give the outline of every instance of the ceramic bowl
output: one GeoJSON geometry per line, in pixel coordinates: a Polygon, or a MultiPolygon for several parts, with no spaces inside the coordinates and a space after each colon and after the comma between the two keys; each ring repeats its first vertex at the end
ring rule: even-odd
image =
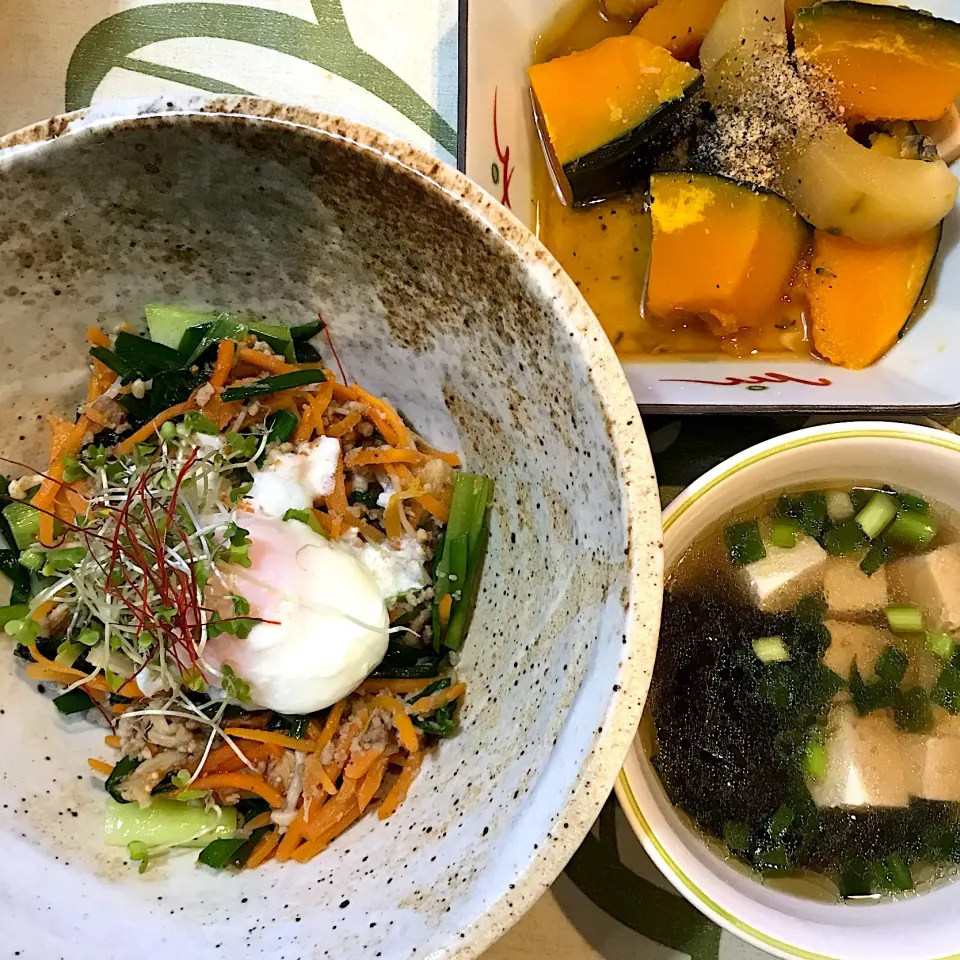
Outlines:
{"type": "MultiPolygon", "coordinates": [[[[925,294],[932,301],[908,327],[905,335],[880,361],[865,370],[848,370],[817,360],[782,354],[742,360],[728,357],[627,359],[626,373],[641,409],[686,412],[811,410],[868,411],[912,410],[926,412],[960,406],[960,383],[954,374],[960,359],[960,339],[955,334],[960,305],[960,210],[954,209],[946,220],[937,261],[925,294]]],[[[532,178],[533,165],[540,162],[540,148],[534,128],[526,69],[532,61],[536,39],[559,22],[568,22],[580,7],[597,4],[592,0],[460,0],[469,5],[462,84],[465,103],[463,169],[473,179],[509,206],[521,221],[536,230],[537,217],[532,178]]],[[[912,4],[943,18],[960,19],[956,0],[926,0],[912,4]]]]}
{"type": "MultiPolygon", "coordinates": [[[[960,938],[960,883],[947,884],[917,897],[859,905],[817,902],[779,891],[730,866],[712,851],[674,810],[638,738],[628,755],[616,789],[626,815],[646,850],[672,883],[694,905],[731,932],[780,957],[807,960],[943,960],[955,956],[960,938]]],[[[668,571],[697,535],[738,507],[785,488],[844,480],[884,482],[918,492],[955,510],[960,510],[960,438],[950,433],[921,426],[873,421],[830,424],[794,432],[749,448],[710,471],[674,499],[664,515],[664,561],[668,571]]]]}
{"type": "Polygon", "coordinates": [[[659,501],[643,429],[621,370],[590,312],[556,264],[516,220],[461,175],[414,149],[342,120],[260,101],[220,100],[182,110],[173,103],[145,105],[138,116],[73,115],[0,139],[0,393],[3,454],[26,463],[45,463],[45,413],[67,414],[81,399],[87,368],[86,325],[138,324],[149,301],[253,311],[273,320],[299,324],[323,312],[348,377],[389,398],[436,445],[461,451],[465,467],[492,474],[496,488],[492,537],[478,610],[458,669],[469,688],[460,734],[430,754],[407,802],[388,822],[365,818],[307,868],[276,865],[230,877],[194,867],[195,855],[176,856],[139,877],[120,851],[102,846],[103,788],[88,775],[87,756],[107,758],[102,729],[60,717],[5,651],[0,668],[0,891],[4,957],[139,958],[462,958],[475,956],[513,923],[559,873],[607,797],[639,719],[655,651],[661,585],[659,501]]]}

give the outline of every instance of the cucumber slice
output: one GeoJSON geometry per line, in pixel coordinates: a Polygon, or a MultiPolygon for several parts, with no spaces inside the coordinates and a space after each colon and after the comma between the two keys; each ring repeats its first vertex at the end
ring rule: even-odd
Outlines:
{"type": "Polygon", "coordinates": [[[219,819],[215,810],[208,810],[186,802],[156,798],[144,809],[137,803],[120,804],[108,797],[105,818],[105,841],[107,845],[122,847],[139,840],[149,847],[164,846],[206,847],[213,839],[234,837],[237,829],[237,815],[235,807],[223,806],[219,819]]]}
{"type": "MultiPolygon", "coordinates": [[[[208,313],[160,305],[152,304],[145,307],[146,322],[152,340],[175,349],[179,348],[184,334],[188,329],[213,323],[223,313],[208,313]]],[[[232,316],[230,318],[238,322],[267,342],[289,362],[295,361],[295,349],[289,326],[274,324],[232,316]]]]}

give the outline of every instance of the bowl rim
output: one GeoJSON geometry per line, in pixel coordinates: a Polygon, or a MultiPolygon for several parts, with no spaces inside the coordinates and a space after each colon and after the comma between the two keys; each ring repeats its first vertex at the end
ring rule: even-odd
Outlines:
{"type": "MultiPolygon", "coordinates": [[[[798,430],[758,443],[725,460],[705,473],[682,491],[664,511],[663,524],[665,540],[674,522],[701,499],[748,467],[781,454],[823,442],[858,439],[901,440],[939,447],[960,454],[960,437],[946,430],[915,424],[880,421],[849,421],[815,426],[798,430]]],[[[631,748],[631,754],[617,778],[615,793],[629,823],[645,851],[676,890],[695,907],[724,929],[757,947],[787,960],[839,960],[833,956],[814,952],[782,940],[741,919],[701,888],[695,879],[679,866],[646,818],[634,791],[630,769],[635,751],[640,751],[635,741],[631,748]]],[[[954,952],[937,960],[960,960],[960,954],[954,952]]]]}
{"type": "Polygon", "coordinates": [[[602,726],[593,731],[589,749],[581,756],[573,785],[550,828],[523,871],[479,901],[472,919],[431,954],[432,960],[472,960],[512,927],[552,884],[585,837],[609,795],[634,737],[649,687],[658,634],[662,583],[662,540],[656,477],[641,418],[623,369],[592,311],[554,257],[509,210],[460,172],[422,150],[369,127],[331,114],[253,96],[165,97],[134,101],[115,101],[46,119],[0,137],[0,161],[23,150],[49,147],[53,142],[97,131],[141,128],[165,123],[257,124],[293,127],[307,137],[340,143],[342,147],[437,189],[451,205],[462,209],[479,231],[498,235],[525,269],[529,282],[568,333],[604,418],[620,487],[623,515],[624,559],[628,596],[619,630],[624,642],[615,684],[610,685],[602,726]]]}

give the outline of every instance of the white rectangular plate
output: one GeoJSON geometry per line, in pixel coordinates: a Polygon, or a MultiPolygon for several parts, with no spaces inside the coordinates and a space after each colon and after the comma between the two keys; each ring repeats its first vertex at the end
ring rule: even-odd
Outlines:
{"type": "MultiPolygon", "coordinates": [[[[933,300],[886,356],[865,371],[846,370],[815,359],[781,355],[752,360],[725,358],[691,360],[654,358],[625,363],[626,374],[641,408],[660,411],[801,410],[868,412],[912,411],[930,413],[960,407],[960,214],[956,207],[946,220],[937,263],[927,289],[933,300]]],[[[535,230],[531,171],[538,145],[534,129],[525,70],[531,61],[536,38],[570,2],[564,0],[461,0],[461,166],[470,177],[507,205],[528,226],[535,230]]],[[[924,0],[923,6],[938,16],[960,19],[957,0],[924,0]]]]}

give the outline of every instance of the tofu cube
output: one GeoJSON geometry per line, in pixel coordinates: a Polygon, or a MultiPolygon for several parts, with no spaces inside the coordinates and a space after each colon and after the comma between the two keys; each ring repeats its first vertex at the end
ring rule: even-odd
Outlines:
{"type": "Polygon", "coordinates": [[[888,602],[888,594],[886,572],[883,566],[869,577],[860,569],[859,560],[847,557],[829,557],[824,572],[823,588],[829,616],[844,619],[863,619],[885,608],[888,602]]]}
{"type": "Polygon", "coordinates": [[[846,680],[849,676],[851,667],[855,661],[862,677],[869,682],[875,679],[874,666],[879,656],[888,645],[897,645],[896,637],[886,631],[868,625],[836,620],[826,620],[824,624],[830,635],[830,643],[823,657],[823,664],[846,680]]]}
{"type": "Polygon", "coordinates": [[[751,601],[763,612],[782,612],[788,610],[805,594],[819,591],[822,586],[827,554],[812,537],[804,537],[792,548],[782,548],[766,543],[766,558],[740,568],[740,573],[751,601]]]}
{"type": "Polygon", "coordinates": [[[957,629],[960,625],[960,543],[941,547],[924,555],[908,558],[889,565],[888,578],[898,600],[915,603],[922,609],[927,628],[957,629]]]}
{"type": "Polygon", "coordinates": [[[835,703],[831,710],[826,744],[826,770],[823,779],[808,779],[807,784],[815,803],[822,807],[902,807],[908,804],[916,779],[915,739],[899,733],[889,709],[878,710],[861,718],[848,703],[835,703]]]}
{"type": "Polygon", "coordinates": [[[960,736],[938,735],[939,731],[935,731],[934,735],[917,738],[920,740],[917,782],[914,788],[914,795],[921,798],[936,801],[955,802],[960,801],[960,736]]]}

